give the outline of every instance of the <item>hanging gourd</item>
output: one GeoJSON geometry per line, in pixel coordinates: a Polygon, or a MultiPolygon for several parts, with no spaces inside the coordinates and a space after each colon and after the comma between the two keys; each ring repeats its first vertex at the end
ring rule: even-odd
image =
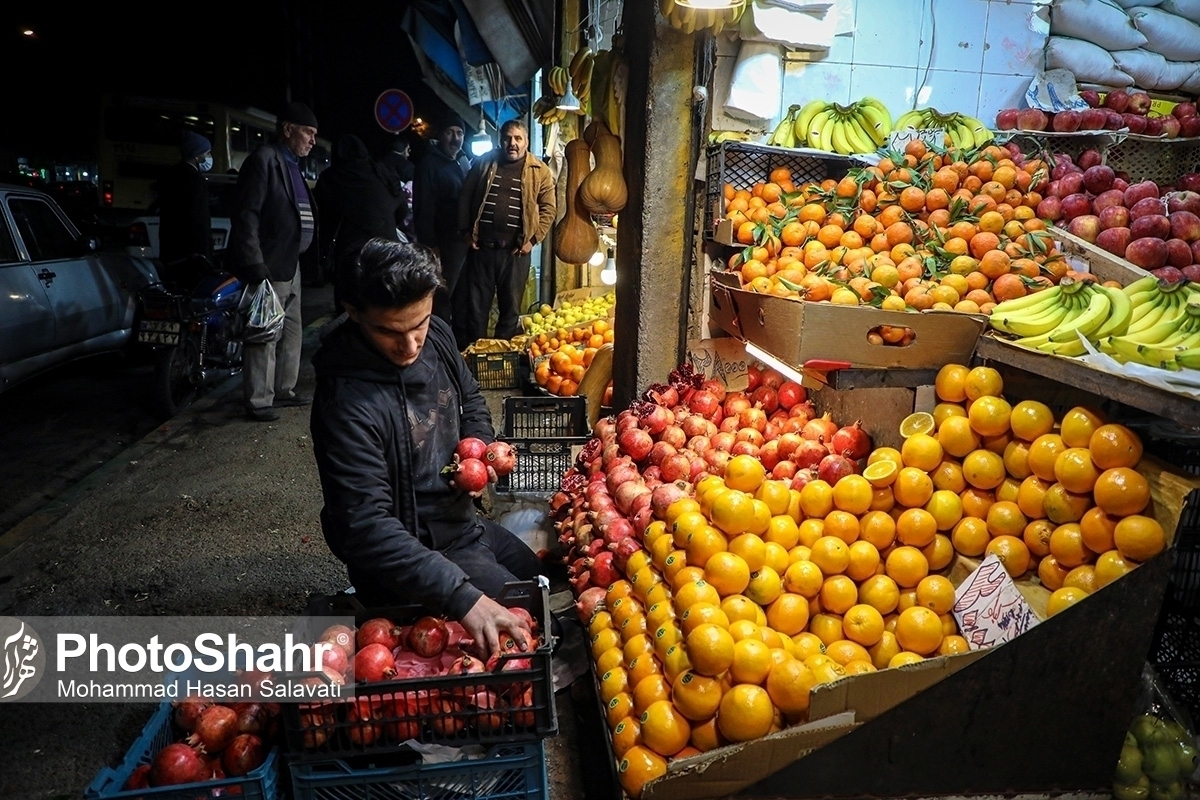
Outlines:
{"type": "Polygon", "coordinates": [[[621,144],[618,137],[604,132],[598,132],[591,149],[596,164],[580,186],[579,199],[587,211],[596,215],[614,214],[623,209],[627,201],[628,194],[623,175],[621,144]]]}
{"type": "Polygon", "coordinates": [[[599,237],[587,211],[578,199],[579,188],[591,170],[591,153],[586,143],[581,139],[574,139],[567,143],[565,150],[567,173],[565,190],[566,202],[566,213],[556,224],[553,233],[553,243],[556,257],[566,263],[581,264],[589,260],[599,249],[599,237]]]}

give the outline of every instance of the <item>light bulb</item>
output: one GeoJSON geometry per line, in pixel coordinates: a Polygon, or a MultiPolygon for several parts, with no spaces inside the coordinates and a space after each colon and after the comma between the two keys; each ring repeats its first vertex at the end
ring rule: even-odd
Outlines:
{"type": "Polygon", "coordinates": [[[597,250],[588,260],[588,265],[595,267],[605,263],[605,255],[601,250],[597,250]]]}
{"type": "Polygon", "coordinates": [[[616,270],[615,257],[609,256],[606,261],[604,269],[600,272],[600,279],[603,284],[611,286],[615,285],[617,277],[616,270]]]}

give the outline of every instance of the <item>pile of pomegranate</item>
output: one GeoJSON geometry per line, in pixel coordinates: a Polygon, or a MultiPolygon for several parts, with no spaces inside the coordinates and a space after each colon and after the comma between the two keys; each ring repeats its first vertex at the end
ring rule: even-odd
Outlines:
{"type": "Polygon", "coordinates": [[[492,473],[498,478],[506,476],[512,472],[516,464],[516,454],[511,445],[502,441],[495,441],[489,444],[478,438],[468,437],[461,440],[457,446],[453,461],[441,471],[457,489],[470,493],[480,493],[492,479],[492,473]]]}
{"type": "Polygon", "coordinates": [[[535,725],[532,683],[527,681],[499,682],[487,678],[493,673],[530,670],[539,634],[537,621],[525,608],[513,607],[508,610],[525,620],[535,637],[523,647],[510,636],[501,640],[501,650],[484,662],[467,652],[473,644],[460,623],[427,615],[404,627],[383,616],[363,621],[356,630],[339,624],[324,630],[317,642],[335,645],[326,656],[323,668],[326,680],[336,685],[357,684],[359,693],[347,700],[300,704],[299,720],[306,749],[325,748],[337,733],[343,734],[352,748],[423,737],[426,723],[436,738],[451,738],[470,728],[486,734],[502,730],[507,726],[523,728],[535,725]],[[420,687],[389,686],[377,693],[362,690],[370,684],[403,681],[419,678],[420,687]],[[430,679],[464,675],[481,675],[480,684],[438,682],[430,679]]]}
{"type": "Polygon", "coordinates": [[[551,502],[559,544],[565,555],[571,585],[579,601],[577,609],[585,623],[610,584],[622,577],[629,556],[642,549],[642,537],[647,525],[677,499],[691,495],[693,485],[708,475],[723,476],[729,459],[742,453],[759,459],[773,479],[787,481],[797,490],[818,477],[833,486],[844,475],[859,473],[873,445],[859,422],[840,427],[827,413],[818,416],[801,385],[787,380],[776,370],[755,365],[749,369],[749,383],[744,391],[727,391],[721,380],[705,379],[685,364],[672,372],[668,383],[651,386],[639,401],[615,417],[600,419],[551,502]]]}
{"type": "Polygon", "coordinates": [[[174,703],[173,724],[183,735],[181,741],[170,744],[155,753],[150,762],[135,769],[125,785],[124,789],[138,789],[168,786],[245,776],[262,765],[279,733],[280,705],[276,703],[244,702],[226,705],[198,696],[191,696],[174,703]]]}

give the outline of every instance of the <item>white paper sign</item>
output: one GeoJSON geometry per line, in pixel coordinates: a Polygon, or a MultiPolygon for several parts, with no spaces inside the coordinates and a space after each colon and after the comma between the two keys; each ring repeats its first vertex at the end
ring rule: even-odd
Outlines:
{"type": "Polygon", "coordinates": [[[999,558],[990,554],[958,587],[955,594],[955,603],[951,611],[971,650],[987,648],[1007,642],[1038,624],[1038,619],[1018,589],[999,558]]]}
{"type": "Polygon", "coordinates": [[[906,145],[912,141],[921,140],[930,145],[943,146],[945,139],[945,133],[943,129],[937,128],[924,128],[920,129],[906,128],[907,129],[892,131],[889,135],[887,145],[888,149],[903,150],[906,145]]]}

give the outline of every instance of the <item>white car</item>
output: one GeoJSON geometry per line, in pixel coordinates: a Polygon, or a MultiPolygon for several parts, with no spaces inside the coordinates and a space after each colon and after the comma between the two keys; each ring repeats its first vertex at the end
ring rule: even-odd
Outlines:
{"type": "MultiPolygon", "coordinates": [[[[231,229],[231,216],[236,205],[236,189],[237,175],[207,175],[211,221],[210,228],[214,256],[219,256],[227,248],[231,229]]],[[[159,259],[159,235],[160,219],[157,212],[136,217],[129,223],[127,243],[123,251],[129,255],[155,259],[159,259]]],[[[151,212],[157,211],[156,206],[151,208],[151,212]]]]}

